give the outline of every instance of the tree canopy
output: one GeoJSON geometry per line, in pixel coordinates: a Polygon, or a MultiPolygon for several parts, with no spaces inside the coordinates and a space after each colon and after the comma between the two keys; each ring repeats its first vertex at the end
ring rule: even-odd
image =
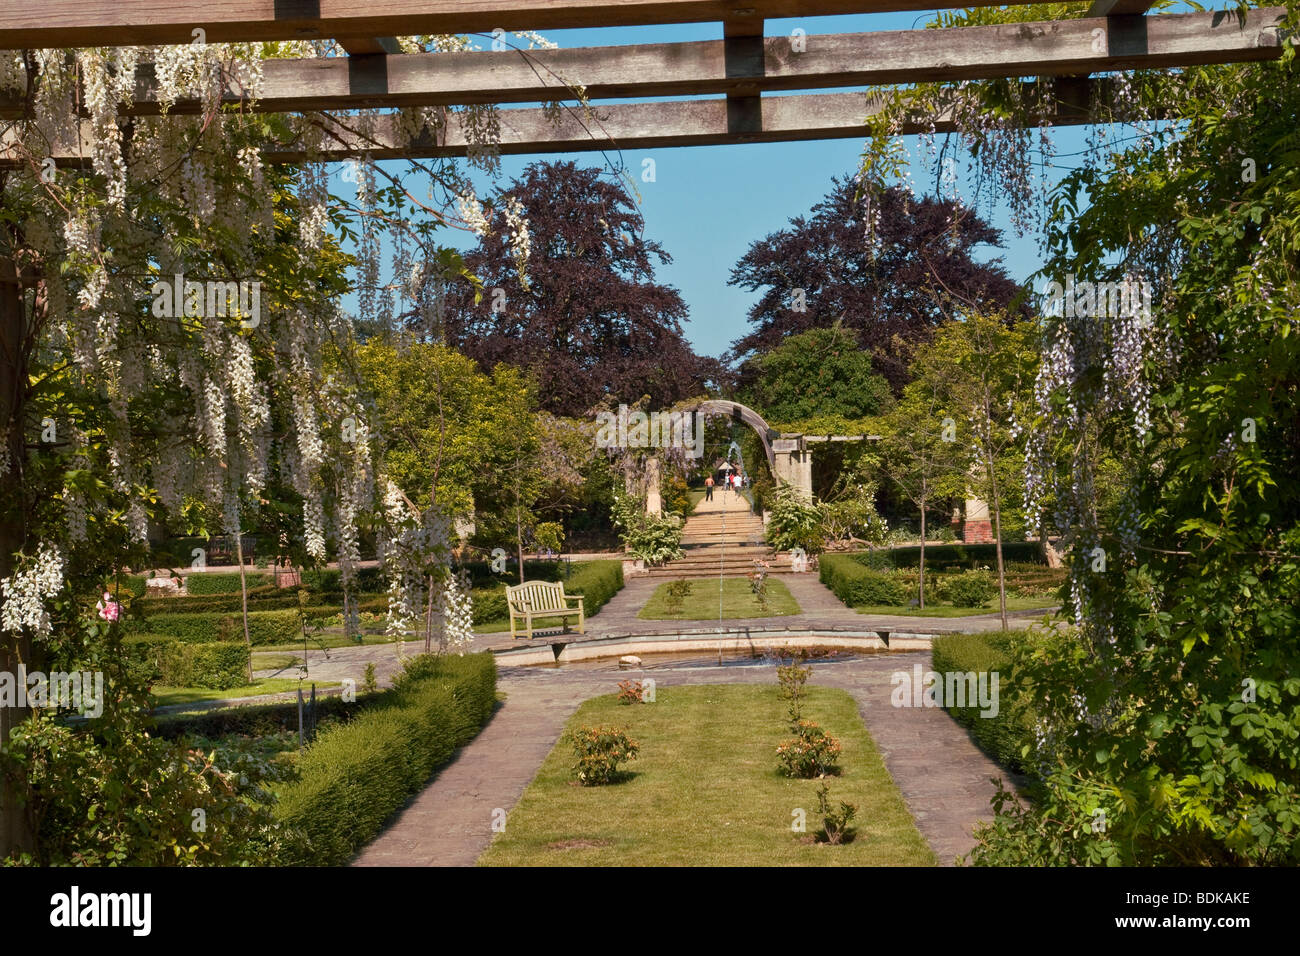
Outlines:
{"type": "Polygon", "coordinates": [[[566,162],[538,162],[531,165],[493,200],[486,221],[492,228],[465,257],[465,265],[482,282],[482,294],[469,283],[454,283],[448,292],[445,325],[447,342],[475,359],[486,370],[503,361],[531,370],[537,379],[541,406],[554,414],[580,416],[603,400],[632,403],[648,394],[653,407],[664,407],[703,390],[703,383],[716,373],[716,362],[695,355],[681,333],[688,309],[677,290],[656,281],[655,268],[672,260],[660,244],[644,237],[645,221],[626,189],[603,178],[600,170],[566,162]],[[512,209],[527,218],[527,239],[507,219],[512,209]],[[528,244],[526,270],[520,252],[528,244]]]}

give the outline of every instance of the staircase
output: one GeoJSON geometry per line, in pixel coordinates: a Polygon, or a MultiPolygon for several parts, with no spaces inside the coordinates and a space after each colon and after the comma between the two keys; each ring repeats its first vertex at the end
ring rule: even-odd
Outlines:
{"type": "Polygon", "coordinates": [[[688,518],[683,531],[682,543],[683,557],[649,570],[645,576],[659,578],[717,577],[720,573],[727,577],[744,576],[753,570],[755,559],[772,560],[772,554],[764,539],[764,527],[761,517],[751,512],[749,502],[733,493],[716,489],[713,501],[702,501],[688,518]]]}

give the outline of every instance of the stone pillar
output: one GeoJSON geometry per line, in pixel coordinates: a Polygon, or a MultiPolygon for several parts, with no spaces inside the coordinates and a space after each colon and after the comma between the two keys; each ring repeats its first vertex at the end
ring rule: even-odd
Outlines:
{"type": "Polygon", "coordinates": [[[801,435],[779,437],[772,444],[776,477],[778,481],[791,485],[804,497],[810,500],[813,496],[812,489],[811,453],[801,435]]]}
{"type": "Polygon", "coordinates": [[[657,457],[650,457],[646,459],[645,484],[646,490],[645,509],[648,514],[657,514],[663,510],[660,486],[660,464],[657,457]]]}

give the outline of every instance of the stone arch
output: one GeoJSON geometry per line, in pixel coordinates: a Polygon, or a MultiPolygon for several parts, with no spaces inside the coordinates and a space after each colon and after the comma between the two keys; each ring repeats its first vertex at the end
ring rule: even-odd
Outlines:
{"type": "Polygon", "coordinates": [[[746,425],[756,432],[761,442],[770,468],[776,473],[776,460],[774,456],[774,446],[781,434],[771,428],[765,420],[753,409],[734,401],[706,400],[680,410],[687,413],[701,412],[707,415],[723,415],[746,425]]]}

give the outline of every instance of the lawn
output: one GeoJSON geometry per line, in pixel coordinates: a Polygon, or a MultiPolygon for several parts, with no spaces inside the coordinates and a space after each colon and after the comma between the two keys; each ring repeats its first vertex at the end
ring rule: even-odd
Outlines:
{"type": "MultiPolygon", "coordinates": [[[[996,598],[988,606],[980,608],[960,608],[945,604],[929,605],[924,609],[889,605],[860,605],[853,607],[858,613],[885,615],[946,618],[955,618],[986,614],[996,614],[999,610],[996,598]]],[[[1060,601],[1053,597],[1034,597],[1026,598],[1007,596],[1007,611],[1045,609],[1058,606],[1060,601]]]]}
{"type": "Polygon", "coordinates": [[[302,658],[294,654],[282,653],[265,653],[253,652],[252,657],[252,665],[254,670],[284,670],[301,664],[302,658]]]}
{"type": "Polygon", "coordinates": [[[933,865],[936,860],[914,823],[860,717],[856,702],[845,691],[810,686],[803,717],[820,722],[842,745],[840,776],[827,778],[832,800],[857,804],[856,837],[841,847],[815,843],[809,838],[820,827],[815,794],[820,781],[789,779],[779,773],[774,749],[787,738],[786,711],[774,679],[771,685],[658,687],[654,703],[619,705],[614,694],[586,701],[569,722],[568,729],[597,725],[623,727],[640,746],[639,757],[627,765],[631,779],[606,787],[582,787],[570,782],[573,748],[563,735],[506,821],[506,828],[479,860],[481,866],[624,866],[933,865]],[[806,810],[807,833],[792,832],[795,809],[806,810]]]}
{"type": "MultiPolygon", "coordinates": [[[[751,618],[799,614],[800,608],[784,583],[774,578],[767,578],[768,609],[761,608],[747,578],[723,578],[721,618],[751,618]]],[[[717,579],[692,579],[692,590],[677,610],[670,609],[667,588],[672,582],[661,583],[637,616],[642,619],[661,620],[719,620],[719,587],[717,579]]]]}
{"type": "Polygon", "coordinates": [[[155,685],[152,691],[156,706],[203,702],[296,691],[301,686],[305,693],[309,693],[311,684],[315,683],[317,690],[340,686],[338,681],[300,681],[295,678],[262,678],[249,685],[222,690],[196,687],[174,687],[155,685]]]}

